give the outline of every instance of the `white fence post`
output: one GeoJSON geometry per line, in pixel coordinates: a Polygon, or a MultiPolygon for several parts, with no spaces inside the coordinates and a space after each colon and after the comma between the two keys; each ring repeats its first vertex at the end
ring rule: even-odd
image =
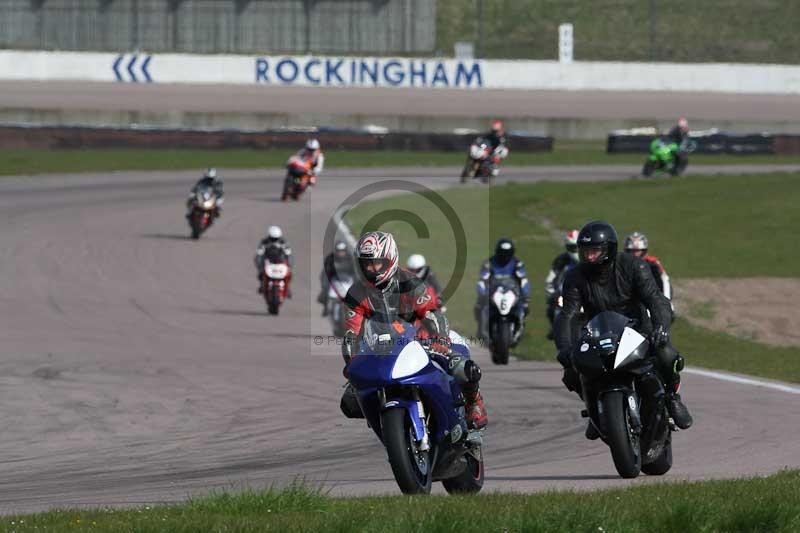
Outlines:
{"type": "Polygon", "coordinates": [[[563,23],[559,25],[559,63],[571,63],[573,60],[573,25],[570,23],[563,23]]]}

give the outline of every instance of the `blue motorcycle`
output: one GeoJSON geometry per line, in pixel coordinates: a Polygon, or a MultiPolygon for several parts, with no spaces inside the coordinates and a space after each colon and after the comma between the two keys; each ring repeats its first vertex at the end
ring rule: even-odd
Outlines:
{"type": "MultiPolygon", "coordinates": [[[[449,359],[429,351],[417,340],[414,326],[402,321],[385,322],[370,320],[365,325],[360,349],[350,362],[349,377],[359,406],[368,424],[385,445],[394,476],[402,492],[406,494],[428,494],[433,481],[441,481],[447,493],[477,493],[483,486],[484,474],[481,431],[469,429],[465,418],[464,399],[458,383],[445,369],[449,359]]],[[[464,339],[451,331],[452,351],[457,355],[469,358],[469,350],[464,339]]]]}

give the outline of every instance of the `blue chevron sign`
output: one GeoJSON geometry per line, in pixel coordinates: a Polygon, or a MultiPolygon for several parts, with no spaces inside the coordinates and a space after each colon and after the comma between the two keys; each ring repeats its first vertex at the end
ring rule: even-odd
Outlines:
{"type": "Polygon", "coordinates": [[[144,59],[137,64],[139,58],[139,54],[119,54],[111,66],[118,82],[130,82],[134,83],[143,82],[151,83],[153,81],[148,70],[152,57],[151,55],[142,56],[144,59]]]}

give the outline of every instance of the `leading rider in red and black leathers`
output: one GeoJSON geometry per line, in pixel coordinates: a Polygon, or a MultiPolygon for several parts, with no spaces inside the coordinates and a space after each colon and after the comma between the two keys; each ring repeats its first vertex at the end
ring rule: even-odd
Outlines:
{"type": "Polygon", "coordinates": [[[436,291],[413,273],[398,269],[398,252],[393,236],[388,233],[376,231],[363,234],[356,247],[357,271],[362,279],[357,279],[344,300],[348,308],[345,324],[346,332],[343,340],[342,353],[345,362],[345,376],[351,358],[355,354],[365,320],[370,318],[390,322],[398,318],[413,324],[417,327],[419,337],[429,348],[431,352],[446,359],[445,367],[458,380],[465,398],[465,408],[467,420],[472,426],[479,429],[485,427],[488,421],[483,401],[479,390],[480,368],[472,360],[453,355],[450,349],[449,326],[446,318],[438,309],[436,291]]]}
{"type": "MultiPolygon", "coordinates": [[[[571,332],[576,330],[572,322],[579,319],[582,306],[588,319],[603,311],[612,311],[620,313],[636,321],[636,329],[650,339],[656,361],[656,368],[667,389],[667,407],[676,425],[683,430],[689,428],[693,420],[678,393],[680,378],[679,372],[683,367],[683,359],[670,343],[671,310],[669,302],[658,288],[647,264],[641,259],[629,254],[617,253],[618,241],[616,231],[609,223],[601,221],[587,223],[580,231],[578,236],[579,264],[566,275],[563,293],[563,310],[555,322],[556,344],[559,351],[557,358],[564,368],[564,382],[568,389],[580,392],[580,381],[571,363],[572,351],[575,341],[571,332]]],[[[590,423],[586,436],[591,439],[599,437],[590,423]]]]}

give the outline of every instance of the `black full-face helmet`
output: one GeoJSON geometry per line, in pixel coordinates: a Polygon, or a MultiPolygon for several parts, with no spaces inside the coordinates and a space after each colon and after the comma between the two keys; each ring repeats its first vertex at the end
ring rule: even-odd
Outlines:
{"type": "Polygon", "coordinates": [[[590,273],[600,273],[607,270],[616,258],[618,246],[618,238],[615,229],[606,221],[592,221],[583,226],[578,235],[578,249],[580,262],[590,273]]]}
{"type": "Polygon", "coordinates": [[[515,249],[513,241],[507,238],[502,238],[497,241],[495,249],[495,260],[497,265],[501,267],[506,265],[514,257],[515,249]]]}

